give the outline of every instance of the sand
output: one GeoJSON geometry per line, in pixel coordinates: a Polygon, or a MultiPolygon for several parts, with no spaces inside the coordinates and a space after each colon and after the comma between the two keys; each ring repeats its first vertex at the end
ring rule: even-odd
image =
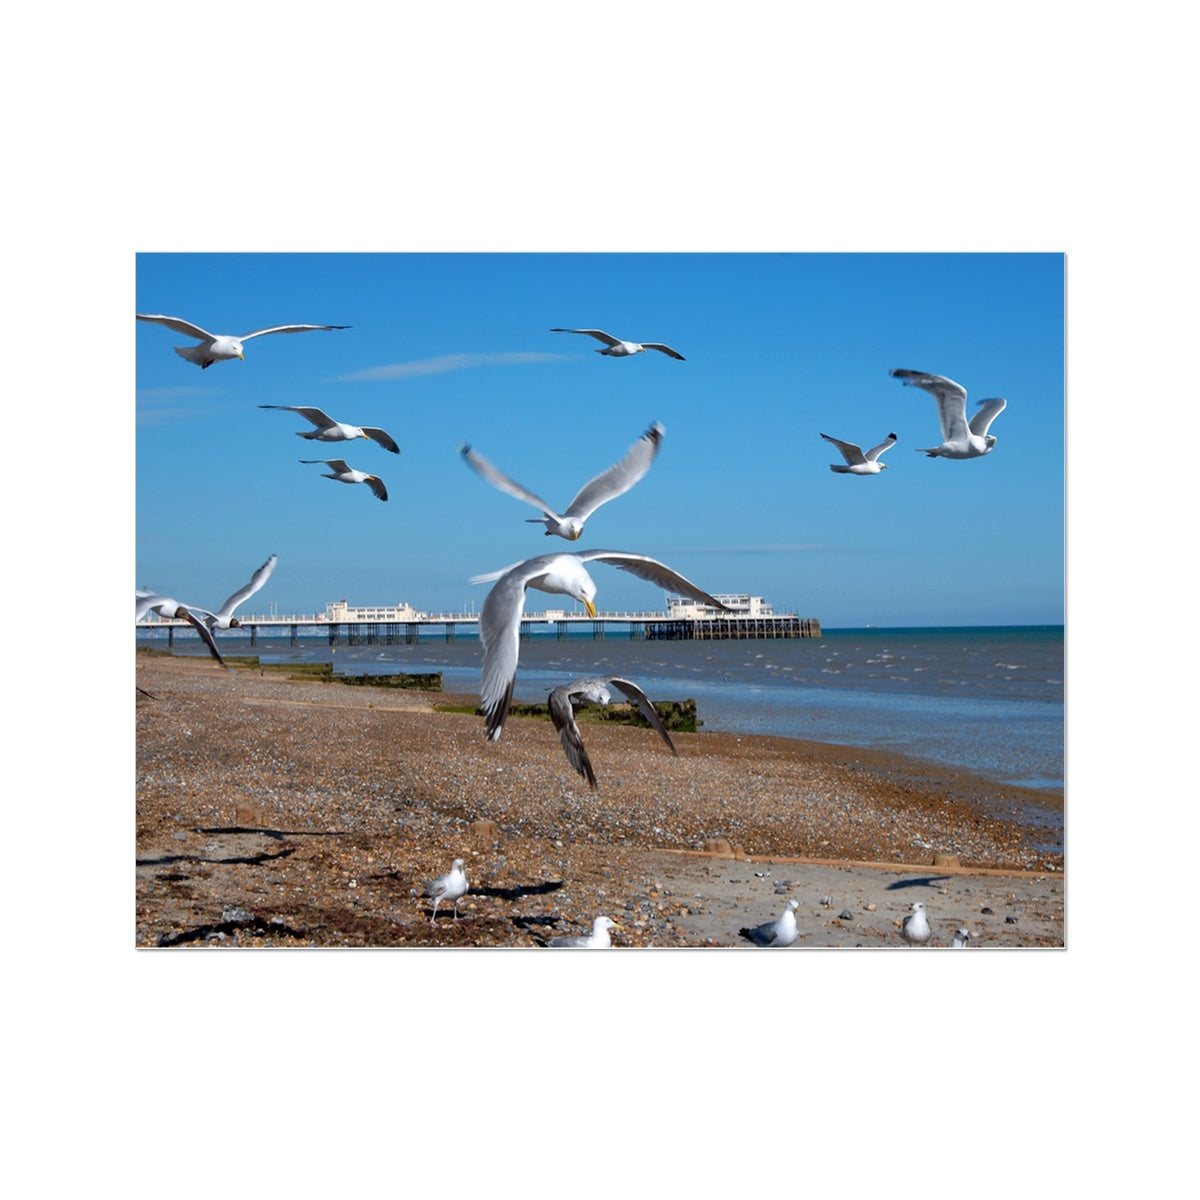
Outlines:
{"type": "Polygon", "coordinates": [[[571,770],[548,721],[511,718],[499,743],[487,744],[479,716],[435,711],[434,704],[475,702],[475,698],[297,681],[251,669],[225,669],[206,659],[137,653],[136,945],[140,947],[526,947],[555,934],[588,931],[597,914],[617,920],[614,947],[735,947],[759,954],[738,932],[778,916],[789,898],[797,900],[800,935],[791,948],[864,947],[923,953],[902,941],[897,925],[915,899],[924,902],[935,934],[930,948],[947,947],[958,925],[971,930],[971,949],[1064,946],[1066,877],[1054,798],[887,754],[783,738],[701,733],[673,735],[680,754],[673,758],[650,729],[588,724],[582,731],[599,780],[595,792],[571,770]],[[464,857],[471,889],[457,909],[443,904],[433,926],[423,885],[464,857]]]}

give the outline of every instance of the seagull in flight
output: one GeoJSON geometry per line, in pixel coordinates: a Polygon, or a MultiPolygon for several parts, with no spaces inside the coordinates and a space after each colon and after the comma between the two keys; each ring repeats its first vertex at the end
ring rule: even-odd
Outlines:
{"type": "Polygon", "coordinates": [[[261,589],[271,576],[277,562],[277,555],[271,555],[267,561],[253,573],[250,581],[227,598],[216,613],[194,606],[194,611],[203,614],[203,620],[209,631],[224,630],[239,627],[241,622],[232,615],[237,607],[261,589]]]}
{"type": "Polygon", "coordinates": [[[1004,398],[979,400],[978,410],[968,422],[966,415],[967,392],[961,385],[945,377],[904,369],[891,369],[890,375],[902,380],[906,386],[921,387],[936,399],[943,440],[940,446],[917,449],[930,457],[944,457],[952,459],[970,459],[989,454],[999,440],[987,432],[994,419],[1007,406],[1004,398]]]}
{"type": "Polygon", "coordinates": [[[577,329],[551,328],[551,332],[564,332],[587,335],[604,343],[604,347],[595,351],[603,356],[622,357],[630,356],[652,349],[663,353],[677,360],[684,361],[684,356],[665,344],[656,342],[641,343],[621,340],[603,331],[594,329],[577,329]]]}
{"type": "Polygon", "coordinates": [[[725,605],[664,564],[646,555],[612,550],[593,550],[575,553],[555,553],[531,558],[494,572],[470,578],[471,584],[495,581],[482,606],[479,621],[479,634],[484,653],[480,698],[485,717],[488,741],[498,741],[511,703],[519,656],[521,620],[528,588],[570,596],[583,603],[590,617],[595,617],[596,586],[584,564],[603,561],[668,590],[679,592],[718,610],[729,611],[725,605]]]}
{"type": "Polygon", "coordinates": [[[181,619],[187,621],[197,632],[213,657],[224,667],[224,660],[217,646],[212,632],[202,620],[194,615],[188,607],[169,597],[143,589],[135,589],[135,624],[141,622],[149,611],[153,611],[166,620],[181,619]]]}
{"type": "Polygon", "coordinates": [[[591,935],[559,936],[548,939],[544,944],[549,948],[611,948],[609,930],[619,927],[608,916],[600,916],[594,919],[591,935]]]}
{"type": "Polygon", "coordinates": [[[174,316],[135,313],[137,320],[161,324],[178,333],[197,339],[200,344],[192,346],[175,346],[175,352],[188,361],[206,369],[214,363],[235,358],[244,360],[243,343],[253,338],[270,334],[295,333],[308,331],[345,329],[351,327],[339,325],[301,324],[284,325],[260,329],[237,336],[212,334],[188,321],[174,316]]]}
{"type": "Polygon", "coordinates": [[[327,442],[349,441],[361,438],[377,441],[386,451],[399,454],[400,450],[395,441],[382,429],[375,427],[362,427],[336,421],[316,407],[268,405],[259,405],[260,408],[295,412],[316,426],[313,430],[296,431],[296,436],[306,439],[327,442]]]}
{"type": "Polygon", "coordinates": [[[743,928],[739,930],[739,935],[757,946],[775,948],[790,946],[798,938],[798,930],[795,913],[799,906],[799,902],[791,898],[778,919],[752,928],[743,928]]]}
{"type": "Polygon", "coordinates": [[[589,703],[608,705],[611,700],[609,684],[623,692],[634,704],[675,755],[677,751],[651,701],[635,683],[614,675],[579,679],[554,689],[549,694],[548,703],[550,715],[555,727],[559,732],[564,752],[571,765],[580,775],[585,776],[590,786],[596,787],[596,778],[573,714],[583,705],[589,703]]]}
{"type": "Polygon", "coordinates": [[[456,858],[452,864],[451,870],[446,874],[436,878],[427,884],[423,896],[434,900],[431,924],[435,924],[437,908],[442,901],[453,902],[454,919],[457,920],[457,903],[468,891],[468,883],[464,868],[464,859],[456,858]]]}
{"type": "Polygon", "coordinates": [[[586,521],[598,507],[632,488],[648,471],[657,454],[665,429],[659,422],[655,422],[630,448],[621,460],[596,476],[583,486],[561,516],[542,499],[503,473],[469,445],[459,448],[464,460],[484,479],[500,490],[541,510],[544,517],[527,519],[531,523],[544,523],[546,536],[554,535],[573,541],[580,537],[586,521]]]}
{"type": "Polygon", "coordinates": [[[387,502],[388,496],[386,488],[382,480],[376,476],[350,467],[344,460],[298,460],[305,464],[314,464],[323,463],[331,468],[331,472],[321,473],[323,477],[349,484],[366,483],[379,500],[387,502]]]}
{"type": "Polygon", "coordinates": [[[887,469],[887,465],[878,461],[879,457],[896,443],[897,437],[894,432],[889,434],[885,441],[865,452],[856,444],[843,441],[821,433],[823,439],[838,447],[845,460],[845,465],[837,464],[830,464],[830,471],[841,474],[872,475],[887,469]]]}

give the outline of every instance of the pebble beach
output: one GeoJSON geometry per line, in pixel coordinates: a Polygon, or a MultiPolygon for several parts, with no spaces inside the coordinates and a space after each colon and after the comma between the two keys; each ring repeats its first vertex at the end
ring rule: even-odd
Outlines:
{"type": "Polygon", "coordinates": [[[583,734],[599,780],[595,791],[570,769],[548,720],[511,718],[498,744],[486,743],[481,717],[436,707],[473,704],[477,698],[306,681],[189,657],[139,653],[136,659],[136,942],[137,947],[379,947],[538,948],[550,936],[587,932],[599,914],[614,919],[613,948],[740,948],[759,953],[738,931],[773,919],[794,898],[799,935],[790,948],[885,948],[920,954],[901,939],[898,925],[914,900],[924,902],[934,933],[928,948],[949,947],[955,928],[970,929],[970,948],[1065,947],[1065,878],[1060,799],[885,753],[785,738],[706,732],[675,734],[676,758],[648,728],[588,724],[583,734]],[[471,889],[454,912],[443,903],[433,924],[424,884],[463,857],[471,889]]]}

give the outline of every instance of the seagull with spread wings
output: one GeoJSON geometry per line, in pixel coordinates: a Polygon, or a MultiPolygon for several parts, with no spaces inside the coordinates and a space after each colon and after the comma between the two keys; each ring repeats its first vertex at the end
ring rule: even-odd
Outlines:
{"type": "Polygon", "coordinates": [[[823,439],[837,446],[845,460],[845,464],[830,464],[830,470],[835,473],[843,474],[868,475],[877,474],[886,469],[888,465],[878,461],[879,457],[894,445],[898,439],[893,431],[884,442],[864,452],[859,445],[843,441],[821,433],[823,439]]]}
{"type": "Polygon", "coordinates": [[[361,438],[377,441],[386,451],[399,454],[399,447],[389,434],[377,427],[362,427],[337,421],[326,415],[320,408],[305,406],[287,406],[264,404],[259,408],[295,412],[313,424],[315,429],[296,431],[296,436],[306,439],[327,442],[350,441],[361,438]]]}
{"type": "Polygon", "coordinates": [[[174,346],[175,353],[205,370],[214,363],[235,358],[244,360],[243,343],[253,338],[271,334],[286,334],[320,330],[334,330],[351,328],[341,325],[301,324],[283,325],[260,329],[241,335],[215,335],[188,321],[177,317],[162,315],[137,313],[137,320],[161,324],[178,333],[197,339],[200,344],[192,346],[174,346]]]}
{"type": "Polygon", "coordinates": [[[271,555],[265,563],[255,571],[249,582],[230,595],[215,613],[192,605],[193,611],[203,614],[203,621],[210,631],[223,630],[239,627],[241,623],[233,614],[237,607],[256,593],[264,586],[272,574],[277,562],[277,555],[271,555]]]}
{"type": "Polygon", "coordinates": [[[352,468],[343,460],[298,460],[305,464],[323,464],[332,468],[329,473],[321,473],[323,477],[348,484],[363,483],[367,484],[378,499],[385,502],[388,498],[386,487],[381,479],[374,475],[352,468]]]}
{"type": "Polygon", "coordinates": [[[582,552],[541,555],[488,574],[472,577],[471,583],[495,581],[482,606],[479,621],[479,634],[484,653],[480,698],[486,721],[487,740],[498,741],[511,703],[519,656],[521,622],[528,588],[570,596],[583,603],[590,617],[596,617],[596,586],[584,564],[601,561],[724,612],[728,607],[666,565],[646,555],[612,550],[594,550],[582,552]]]}
{"type": "Polygon", "coordinates": [[[596,777],[582,740],[574,713],[586,703],[606,705],[611,702],[610,684],[626,695],[674,754],[678,753],[662,721],[648,697],[636,683],[614,675],[579,679],[553,689],[548,696],[549,712],[554,725],[559,732],[564,752],[572,767],[587,780],[590,786],[596,787],[596,777]]]}
{"type": "Polygon", "coordinates": [[[1002,398],[979,400],[978,410],[968,422],[966,415],[967,390],[950,378],[904,369],[891,369],[890,375],[902,380],[906,386],[920,387],[936,399],[943,441],[940,446],[917,449],[930,457],[943,457],[951,459],[969,459],[983,456],[991,452],[999,439],[988,433],[991,423],[1006,406],[1006,400],[1002,398]]]}
{"type": "Polygon", "coordinates": [[[601,355],[616,357],[626,357],[652,349],[663,353],[677,360],[684,361],[684,356],[665,344],[657,342],[649,342],[643,343],[621,340],[601,330],[593,329],[581,329],[551,328],[551,332],[566,332],[590,336],[605,344],[595,351],[601,355]]]}
{"type": "Polygon", "coordinates": [[[655,422],[630,448],[621,460],[596,476],[583,486],[561,515],[539,497],[503,473],[468,444],[459,448],[464,460],[484,479],[500,490],[541,510],[544,517],[527,519],[531,523],[544,523],[546,536],[555,535],[568,540],[578,540],[587,519],[603,504],[627,492],[647,473],[657,454],[665,429],[659,422],[655,422]]]}
{"type": "Polygon", "coordinates": [[[179,619],[187,621],[197,632],[213,657],[223,666],[226,666],[211,631],[204,622],[190,611],[189,607],[172,598],[144,589],[135,589],[135,624],[142,621],[151,610],[166,620],[179,619]]]}

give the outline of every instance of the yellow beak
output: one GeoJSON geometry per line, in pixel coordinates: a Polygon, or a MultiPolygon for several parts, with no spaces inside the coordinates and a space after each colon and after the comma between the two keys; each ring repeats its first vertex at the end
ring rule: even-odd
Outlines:
{"type": "Polygon", "coordinates": [[[593,602],[588,599],[584,600],[585,607],[590,617],[595,618],[597,614],[597,611],[593,602]]]}
{"type": "Polygon", "coordinates": [[[240,360],[244,361],[244,355],[242,352],[238,352],[237,356],[240,360]]]}

